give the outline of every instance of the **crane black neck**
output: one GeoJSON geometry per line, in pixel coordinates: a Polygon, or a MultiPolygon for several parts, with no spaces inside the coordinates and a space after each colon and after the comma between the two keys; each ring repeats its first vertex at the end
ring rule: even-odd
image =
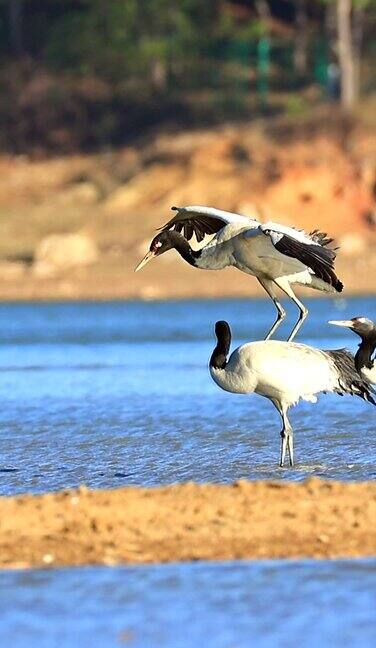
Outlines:
{"type": "Polygon", "coordinates": [[[357,371],[361,371],[364,368],[372,369],[374,365],[375,360],[372,360],[372,356],[376,348],[376,333],[372,333],[371,335],[367,336],[361,336],[362,340],[360,344],[357,352],[355,356],[355,364],[357,371]]]}
{"type": "Polygon", "coordinates": [[[169,239],[172,246],[181,256],[181,257],[191,265],[196,267],[196,262],[201,255],[201,250],[193,250],[188,242],[183,235],[173,230],[169,230],[168,235],[169,239]]]}
{"type": "Polygon", "coordinates": [[[218,327],[216,327],[217,344],[211,356],[209,364],[211,368],[216,369],[225,369],[227,362],[227,357],[230,349],[231,343],[231,333],[229,327],[218,330],[218,327]]]}

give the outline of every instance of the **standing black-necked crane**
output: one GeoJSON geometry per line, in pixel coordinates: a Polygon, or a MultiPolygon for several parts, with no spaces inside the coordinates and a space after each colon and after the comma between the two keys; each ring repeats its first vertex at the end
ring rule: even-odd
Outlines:
{"type": "Polygon", "coordinates": [[[297,297],[292,288],[292,284],[299,284],[330,293],[341,292],[344,287],[334,272],[334,261],[337,253],[327,246],[333,241],[327,235],[316,230],[308,234],[300,230],[270,222],[263,224],[253,218],[212,208],[200,206],[171,207],[178,213],[161,228],[161,232],[151,242],[149,251],[134,270],[137,271],[152,259],[173,248],[192,266],[203,269],[216,270],[231,266],[256,277],[275,304],[277,311],[277,318],[265,339],[269,339],[277,329],[285,317],[286,313],[277,297],[276,288],[280,288],[299,308],[299,317],[289,336],[289,341],[294,338],[308,314],[308,310],[297,297]],[[194,250],[189,243],[194,234],[199,244],[207,234],[215,236],[199,250],[194,250]]]}
{"type": "Polygon", "coordinates": [[[302,400],[317,402],[316,394],[323,392],[334,392],[341,395],[348,394],[359,397],[375,405],[372,386],[365,376],[359,374],[355,368],[353,355],[345,350],[336,350],[324,351],[302,344],[273,340],[248,343],[237,348],[228,359],[231,342],[231,329],[226,321],[218,321],[215,326],[217,343],[209,362],[211,376],[216,384],[224,390],[232,393],[247,394],[256,393],[269,399],[277,409],[282,419],[280,467],[284,465],[286,450],[288,451],[291,467],[293,463],[293,431],[288,418],[288,409],[302,400]]]}
{"type": "Polygon", "coordinates": [[[355,365],[358,372],[367,380],[373,384],[376,384],[376,358],[372,357],[376,349],[376,324],[371,320],[365,317],[360,316],[347,320],[332,320],[328,323],[338,326],[346,327],[352,330],[361,338],[361,342],[358,347],[358,351],[355,355],[355,365]]]}

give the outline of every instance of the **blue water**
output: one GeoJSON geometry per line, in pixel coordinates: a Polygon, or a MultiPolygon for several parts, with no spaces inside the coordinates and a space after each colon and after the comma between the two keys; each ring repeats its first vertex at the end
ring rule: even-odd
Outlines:
{"type": "MultiPolygon", "coordinates": [[[[0,494],[12,494],[26,491],[43,492],[85,484],[90,487],[111,487],[129,484],[155,485],[189,480],[227,482],[240,478],[256,479],[265,478],[302,479],[310,475],[351,480],[375,478],[375,410],[360,399],[333,395],[320,397],[319,404],[303,403],[293,410],[291,418],[295,431],[296,470],[278,469],[280,420],[274,407],[263,397],[231,395],[220,390],[209,378],[207,362],[213,348],[213,324],[218,319],[226,319],[232,324],[235,345],[248,340],[259,339],[267,330],[274,313],[269,302],[256,301],[214,301],[200,302],[0,305],[0,391],[2,398],[0,413],[0,494]]],[[[327,325],[327,319],[363,314],[376,318],[376,301],[373,297],[339,302],[318,299],[310,302],[310,316],[302,331],[301,340],[324,348],[355,347],[358,339],[350,332],[327,325]]],[[[285,336],[295,312],[290,311],[290,317],[281,334],[285,336]]]]}
{"type": "Polygon", "coordinates": [[[117,646],[128,646],[132,648],[288,648],[292,647],[370,648],[375,645],[376,629],[376,597],[375,584],[376,560],[323,562],[305,561],[294,562],[282,561],[207,563],[115,568],[104,567],[1,573],[0,578],[1,615],[0,640],[1,646],[50,648],[59,647],[99,648],[117,646]]]}
{"type": "MultiPolygon", "coordinates": [[[[203,301],[202,302],[0,305],[0,493],[45,492],[85,484],[90,487],[115,487],[131,484],[154,485],[188,480],[226,482],[241,478],[256,479],[264,478],[301,480],[310,475],[350,480],[375,479],[375,410],[358,398],[322,396],[318,404],[301,404],[292,412],[297,464],[294,470],[278,468],[280,422],[272,405],[262,397],[230,395],[218,389],[208,375],[207,362],[213,347],[213,324],[218,319],[228,319],[233,329],[235,345],[263,336],[275,314],[267,301],[203,301]]],[[[375,644],[376,560],[344,562],[267,562],[203,563],[130,568],[94,568],[0,572],[0,645],[27,646],[134,646],[138,648],[161,646],[168,648],[228,648],[290,646],[370,646],[375,644]]],[[[376,298],[362,298],[345,301],[315,300],[309,302],[310,314],[299,339],[323,348],[356,347],[357,339],[350,332],[327,325],[327,319],[366,315],[376,320],[376,298]]],[[[296,313],[291,309],[280,337],[285,337],[296,313]]]]}

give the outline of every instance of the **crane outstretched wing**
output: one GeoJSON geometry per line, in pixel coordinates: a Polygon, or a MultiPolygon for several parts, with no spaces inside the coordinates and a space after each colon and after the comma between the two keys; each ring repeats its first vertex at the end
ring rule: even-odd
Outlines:
{"type": "Polygon", "coordinates": [[[343,285],[337,277],[334,271],[334,263],[336,256],[336,251],[326,246],[333,241],[327,235],[316,230],[309,235],[304,232],[288,227],[277,225],[273,223],[267,223],[260,226],[260,230],[269,237],[275,249],[285,255],[297,259],[307,266],[316,276],[335,288],[339,292],[343,290],[343,285]]]}
{"type": "Polygon", "coordinates": [[[234,213],[228,212],[213,208],[201,206],[188,206],[186,207],[172,207],[171,210],[178,212],[168,222],[159,229],[165,231],[172,229],[182,234],[189,241],[195,233],[197,241],[201,242],[207,234],[209,235],[217,233],[224,227],[229,224],[237,224],[243,227],[253,224],[258,223],[252,218],[234,213]]]}

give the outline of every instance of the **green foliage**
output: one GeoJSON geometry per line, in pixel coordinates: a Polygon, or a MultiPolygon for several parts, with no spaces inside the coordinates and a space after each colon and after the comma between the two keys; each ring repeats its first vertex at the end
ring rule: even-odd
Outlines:
{"type": "Polygon", "coordinates": [[[102,75],[118,81],[129,75],[139,75],[146,83],[155,62],[163,63],[172,72],[178,68],[182,71],[188,62],[198,58],[203,43],[221,30],[217,1],[204,4],[199,0],[113,0],[93,0],[84,4],[84,10],[80,12],[74,11],[69,12],[56,22],[50,32],[46,48],[46,57],[53,65],[77,71],[102,75]]]}
{"type": "MultiPolygon", "coordinates": [[[[287,113],[293,118],[306,114],[310,107],[303,94],[312,86],[321,85],[323,98],[326,90],[328,64],[336,51],[336,29],[327,29],[329,2],[334,9],[338,0],[314,0],[300,4],[307,9],[301,39],[297,38],[299,26],[294,8],[299,1],[282,2],[276,0],[215,0],[0,0],[0,121],[5,125],[0,134],[16,151],[26,150],[30,141],[39,146],[42,141],[49,147],[78,145],[86,148],[121,142],[160,123],[200,123],[249,115],[259,110],[266,114],[287,113]],[[298,68],[298,47],[304,47],[304,74],[298,68]]],[[[354,33],[361,49],[362,64],[359,68],[363,88],[374,88],[373,74],[375,55],[376,0],[353,0],[354,33]]]]}
{"type": "Polygon", "coordinates": [[[285,112],[288,117],[293,118],[303,118],[308,116],[310,111],[310,107],[306,99],[301,95],[295,93],[291,93],[286,100],[285,108],[285,112]]]}

